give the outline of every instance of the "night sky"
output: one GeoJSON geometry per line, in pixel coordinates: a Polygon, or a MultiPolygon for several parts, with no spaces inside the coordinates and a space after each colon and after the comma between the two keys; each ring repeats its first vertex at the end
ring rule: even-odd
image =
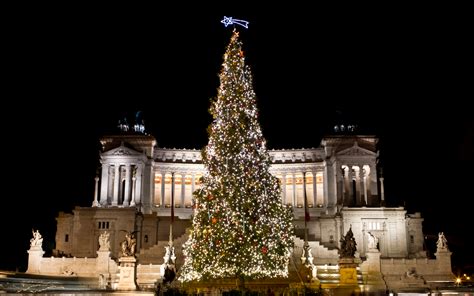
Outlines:
{"type": "Polygon", "coordinates": [[[472,46],[463,9],[384,9],[378,13],[333,10],[312,12],[306,8],[276,8],[276,12],[263,14],[238,12],[230,10],[204,15],[164,9],[113,7],[106,9],[66,8],[59,14],[42,6],[40,14],[32,7],[13,10],[2,35],[3,62],[2,115],[3,189],[1,195],[1,229],[4,237],[0,257],[0,269],[25,269],[32,228],[39,229],[45,238],[43,248],[49,250],[54,247],[55,219],[59,211],[70,211],[74,205],[90,206],[93,199],[94,176],[98,167],[99,136],[116,131],[117,121],[125,116],[132,122],[136,112],[142,110],[148,132],[155,136],[160,147],[201,149],[207,142],[206,128],[212,120],[208,112],[209,100],[217,95],[218,77],[223,55],[232,31],[219,22],[225,15],[250,21],[249,30],[239,28],[247,61],[252,70],[263,132],[270,148],[287,148],[316,147],[336,122],[349,121],[359,125],[361,132],[380,136],[380,160],[384,170],[387,199],[391,205],[405,205],[410,212],[420,211],[425,219],[424,228],[428,244],[434,245],[438,231],[445,231],[456,267],[474,265],[474,259],[467,242],[472,233],[472,221],[474,166],[474,117],[467,103],[471,98],[472,46]]]}

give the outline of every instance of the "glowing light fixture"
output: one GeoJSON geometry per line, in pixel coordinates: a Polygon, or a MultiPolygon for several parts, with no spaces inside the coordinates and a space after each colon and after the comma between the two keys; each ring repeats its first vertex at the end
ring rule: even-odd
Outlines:
{"type": "Polygon", "coordinates": [[[232,17],[228,17],[224,16],[224,19],[220,22],[223,23],[226,27],[229,25],[235,24],[239,25],[248,29],[248,24],[249,22],[244,20],[234,19],[232,17]]]}

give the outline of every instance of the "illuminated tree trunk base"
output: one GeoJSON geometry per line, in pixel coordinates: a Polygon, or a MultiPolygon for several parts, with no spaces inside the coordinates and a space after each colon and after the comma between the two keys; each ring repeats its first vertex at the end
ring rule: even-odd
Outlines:
{"type": "Polygon", "coordinates": [[[187,282],[182,284],[185,291],[189,294],[201,294],[199,293],[209,294],[213,291],[227,292],[232,291],[240,291],[244,295],[248,295],[252,292],[256,292],[265,295],[267,295],[269,291],[276,295],[282,295],[289,292],[291,290],[295,290],[294,284],[294,279],[290,280],[286,278],[260,279],[251,280],[253,279],[235,278],[226,278],[224,279],[217,279],[202,281],[195,281],[187,282]]]}
{"type": "Polygon", "coordinates": [[[236,280],[237,290],[241,291],[242,295],[245,295],[245,278],[243,276],[239,276],[236,280]]]}

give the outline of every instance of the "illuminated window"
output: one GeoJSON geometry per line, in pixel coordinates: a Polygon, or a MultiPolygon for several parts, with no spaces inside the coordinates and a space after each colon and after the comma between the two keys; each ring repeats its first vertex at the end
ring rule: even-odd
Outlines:
{"type": "Polygon", "coordinates": [[[367,223],[366,221],[366,226],[367,230],[383,230],[384,228],[384,222],[378,221],[368,221],[367,223]]]}

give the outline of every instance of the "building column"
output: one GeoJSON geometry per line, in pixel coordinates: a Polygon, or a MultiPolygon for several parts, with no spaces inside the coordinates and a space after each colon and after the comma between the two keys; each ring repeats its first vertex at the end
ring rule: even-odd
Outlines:
{"type": "Polygon", "coordinates": [[[317,173],[314,169],[314,171],[312,171],[313,185],[313,207],[316,208],[320,204],[318,200],[317,199],[317,182],[316,184],[317,178],[317,173]]]}
{"type": "Polygon", "coordinates": [[[185,188],[186,190],[185,185],[185,175],[183,172],[181,175],[181,183],[182,181],[181,188],[181,207],[184,208],[185,208],[185,188]]]}
{"type": "Polygon", "coordinates": [[[101,184],[100,203],[102,205],[106,205],[107,203],[108,190],[109,180],[109,164],[102,164],[102,169],[101,184]]]}
{"type": "Polygon", "coordinates": [[[95,187],[94,194],[94,198],[93,202],[92,207],[96,207],[100,206],[100,205],[98,201],[98,186],[99,178],[97,175],[94,180],[95,180],[95,187]]]}
{"type": "Polygon", "coordinates": [[[361,188],[360,171],[360,167],[358,166],[353,166],[354,170],[354,174],[353,177],[355,180],[355,196],[356,206],[361,206],[362,202],[361,201],[361,188]]]}
{"type": "Polygon", "coordinates": [[[367,188],[367,178],[368,176],[367,171],[363,166],[362,171],[362,176],[363,188],[364,200],[364,204],[367,206],[369,202],[367,188]]]}
{"type": "Polygon", "coordinates": [[[143,165],[137,165],[136,176],[137,180],[136,181],[136,195],[135,197],[137,205],[142,203],[142,188],[143,184],[142,183],[143,165]]]}
{"type": "Polygon", "coordinates": [[[130,194],[131,176],[131,166],[130,164],[126,164],[126,169],[125,186],[124,191],[125,189],[124,196],[123,205],[127,207],[130,203],[130,194]]]}
{"type": "Polygon", "coordinates": [[[155,172],[154,167],[155,166],[151,165],[150,172],[150,184],[149,201],[149,206],[152,210],[152,212],[155,207],[155,185],[156,187],[155,180],[155,172]]]}
{"type": "Polygon", "coordinates": [[[167,173],[163,172],[161,174],[161,207],[165,208],[165,200],[166,184],[165,185],[166,174],[167,173]]]}
{"type": "Polygon", "coordinates": [[[337,167],[336,175],[337,189],[337,204],[342,205],[344,204],[344,169],[341,167],[337,167]]]}
{"type": "Polygon", "coordinates": [[[368,187],[368,194],[369,198],[374,199],[376,199],[373,201],[375,205],[376,204],[378,197],[377,178],[377,172],[375,164],[372,164],[368,167],[370,167],[369,177],[368,182],[369,182],[368,187]]]}
{"type": "Polygon", "coordinates": [[[119,187],[120,183],[120,164],[116,163],[115,166],[114,185],[113,197],[112,206],[117,206],[118,204],[119,187]]]}
{"type": "Polygon", "coordinates": [[[380,182],[380,186],[381,196],[381,202],[380,200],[381,206],[385,206],[385,202],[384,189],[384,178],[382,177],[379,178],[380,182]]]}
{"type": "Polygon", "coordinates": [[[193,194],[195,190],[195,173],[192,173],[191,178],[191,206],[194,210],[195,205],[195,202],[193,194]]]}
{"type": "Polygon", "coordinates": [[[359,167],[359,171],[358,178],[359,178],[358,182],[359,186],[359,194],[360,204],[361,206],[365,206],[367,205],[366,198],[364,175],[364,170],[362,165],[360,166],[359,167]]]}
{"type": "Polygon", "coordinates": [[[354,176],[353,171],[353,166],[348,166],[348,204],[349,206],[353,206],[355,203],[354,196],[355,198],[356,194],[354,191],[353,180],[354,176]]]}
{"type": "Polygon", "coordinates": [[[339,238],[344,234],[342,229],[341,216],[336,216],[335,221],[335,241],[338,248],[342,247],[341,246],[341,243],[339,238]]]}
{"type": "Polygon", "coordinates": [[[329,206],[329,181],[328,170],[329,172],[328,164],[329,163],[325,162],[325,166],[323,170],[323,194],[324,204],[327,206],[329,206]]]}
{"type": "Polygon", "coordinates": [[[106,202],[108,205],[111,205],[113,198],[113,189],[114,179],[112,176],[112,172],[116,170],[113,169],[115,168],[110,165],[109,164],[108,175],[108,189],[107,193],[106,202]]]}
{"type": "Polygon", "coordinates": [[[347,166],[342,166],[343,182],[343,205],[347,205],[346,206],[350,204],[350,193],[351,191],[349,185],[349,176],[350,168],[347,166]]]}
{"type": "Polygon", "coordinates": [[[292,183],[293,188],[293,192],[292,203],[293,207],[297,207],[297,202],[296,185],[296,177],[295,173],[292,173],[292,175],[293,179],[292,177],[293,185],[292,183]]]}
{"type": "Polygon", "coordinates": [[[286,193],[286,175],[287,174],[283,173],[282,178],[282,202],[285,206],[287,204],[286,193]]]}
{"type": "Polygon", "coordinates": [[[135,206],[136,202],[135,204],[135,199],[136,183],[136,178],[134,175],[132,178],[132,188],[131,199],[130,206],[135,206]]]}

